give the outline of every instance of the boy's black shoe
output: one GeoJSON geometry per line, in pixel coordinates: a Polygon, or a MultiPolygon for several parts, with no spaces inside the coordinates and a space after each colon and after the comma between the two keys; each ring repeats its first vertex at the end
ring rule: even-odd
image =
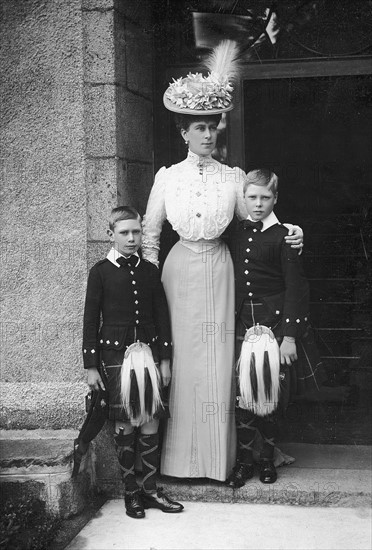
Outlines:
{"type": "Polygon", "coordinates": [[[272,460],[265,459],[261,461],[260,468],[260,476],[259,478],[262,483],[269,484],[274,483],[277,479],[277,472],[272,460]]]}
{"type": "Polygon", "coordinates": [[[253,477],[254,473],[254,465],[252,464],[238,463],[233,469],[233,470],[229,477],[227,478],[226,483],[228,486],[234,489],[244,486],[245,482],[253,477]]]}
{"type": "Polygon", "coordinates": [[[124,498],[126,513],[129,517],[135,518],[137,519],[145,517],[145,513],[143,504],[139,490],[138,491],[126,492],[124,498]]]}
{"type": "Polygon", "coordinates": [[[142,498],[145,509],[152,508],[157,508],[166,513],[176,513],[180,512],[184,509],[183,505],[177,502],[173,501],[163,493],[163,489],[159,487],[155,493],[147,493],[142,490],[142,498]]]}

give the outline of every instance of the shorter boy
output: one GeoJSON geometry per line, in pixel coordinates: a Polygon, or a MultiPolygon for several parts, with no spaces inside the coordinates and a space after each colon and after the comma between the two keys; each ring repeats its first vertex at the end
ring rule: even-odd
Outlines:
{"type": "Polygon", "coordinates": [[[84,367],[88,370],[88,385],[93,390],[106,390],[108,397],[108,417],[115,422],[115,444],[125,490],[125,503],[127,515],[134,518],[145,518],[144,508],[158,508],[167,513],[175,513],[183,511],[182,505],[169,499],[156,484],[158,465],[158,435],[159,417],[166,415],[157,381],[161,380],[163,386],[168,386],[170,379],[171,335],[167,302],[158,269],[154,265],[140,257],[138,253],[142,234],[141,219],[135,208],[125,206],[112,209],[108,233],[113,246],[106,258],[94,265],[89,274],[85,301],[83,348],[84,367]],[[135,463],[135,426],[139,431],[139,447],[141,455],[143,479],[141,491],[137,484],[134,467],[135,463]],[[159,371],[157,364],[159,359],[160,363],[159,371]]]}
{"type": "MultiPolygon", "coordinates": [[[[241,390],[237,399],[236,418],[238,441],[237,463],[226,482],[231,488],[239,488],[254,475],[253,446],[257,430],[262,434],[263,445],[260,455],[260,481],[264,483],[275,483],[277,475],[273,460],[278,414],[288,405],[289,393],[302,393],[310,387],[317,386],[316,373],[319,363],[314,343],[309,340],[309,351],[304,362],[296,361],[305,357],[302,340],[298,346],[298,339],[309,335],[309,293],[308,284],[303,274],[298,253],[284,241],[288,231],[278,220],[273,211],[278,195],[278,177],[268,170],[254,170],[248,173],[244,186],[244,198],[249,218],[238,223],[231,236],[230,248],[235,270],[236,306],[236,360],[240,358],[245,332],[258,324],[270,328],[280,346],[277,355],[276,380],[272,379],[274,369],[270,373],[269,351],[265,356],[262,379],[267,381],[266,395],[270,394],[273,381],[279,388],[279,400],[272,404],[271,409],[265,409],[266,402],[260,411],[256,404],[244,402],[241,390]],[[311,364],[314,356],[315,364],[311,364]]],[[[256,354],[252,353],[244,379],[252,382],[252,395],[257,393],[256,354]]],[[[242,387],[242,375],[238,383],[239,391],[242,387]]],[[[275,339],[272,339],[277,350],[275,339]]]]}

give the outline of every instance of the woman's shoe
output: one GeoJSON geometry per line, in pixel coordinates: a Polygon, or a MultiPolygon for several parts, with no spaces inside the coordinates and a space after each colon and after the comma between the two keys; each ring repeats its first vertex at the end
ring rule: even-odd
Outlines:
{"type": "Polygon", "coordinates": [[[272,460],[269,460],[265,459],[261,461],[260,468],[260,474],[259,478],[262,483],[269,484],[274,483],[277,479],[277,474],[276,469],[272,460]]]}
{"type": "Polygon", "coordinates": [[[159,487],[155,493],[146,493],[142,488],[142,493],[141,493],[144,506],[145,509],[150,508],[157,508],[166,513],[176,513],[180,512],[184,509],[183,505],[177,502],[173,501],[163,493],[163,489],[159,487]]]}
{"type": "Polygon", "coordinates": [[[229,477],[227,478],[226,483],[228,486],[234,489],[244,486],[246,481],[252,478],[254,474],[254,465],[252,464],[238,463],[233,469],[233,470],[229,477]]]}
{"type": "Polygon", "coordinates": [[[124,496],[125,507],[126,509],[126,514],[130,517],[137,519],[145,517],[145,513],[143,504],[139,490],[131,492],[126,492],[124,496]]]}

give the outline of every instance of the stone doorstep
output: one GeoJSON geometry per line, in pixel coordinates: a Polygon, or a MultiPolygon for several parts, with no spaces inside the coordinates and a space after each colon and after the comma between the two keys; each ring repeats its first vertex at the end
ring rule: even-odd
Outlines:
{"type": "Polygon", "coordinates": [[[94,467],[92,451],[88,452],[81,466],[81,473],[75,479],[71,479],[73,451],[73,442],[78,432],[74,430],[0,430],[0,480],[3,499],[11,498],[15,495],[20,496],[27,494],[35,496],[45,502],[48,511],[61,517],[66,518],[80,513],[84,508],[92,494],[94,479],[94,467]]]}
{"type": "MultiPolygon", "coordinates": [[[[232,491],[221,482],[210,480],[189,480],[160,476],[159,483],[172,498],[181,501],[268,503],[325,506],[357,506],[370,504],[372,490],[371,467],[371,446],[321,445],[289,443],[281,445],[282,450],[296,459],[293,465],[278,467],[278,481],[271,485],[260,484],[257,473],[242,489],[232,491]]],[[[81,512],[95,490],[102,492],[110,499],[122,496],[122,486],[116,476],[103,477],[101,472],[96,478],[95,457],[95,444],[91,446],[81,466],[81,472],[76,479],[71,479],[73,447],[73,441],[77,434],[76,430],[0,430],[0,481],[3,485],[2,492],[13,483],[31,485],[35,493],[35,483],[39,496],[46,502],[48,509],[66,518],[81,512]]]]}
{"type": "MultiPolygon", "coordinates": [[[[249,480],[244,487],[237,490],[230,489],[221,482],[197,479],[185,480],[160,475],[159,484],[170,497],[181,502],[194,501],[211,502],[291,504],[293,505],[346,507],[371,506],[372,482],[371,468],[372,448],[368,446],[321,445],[289,443],[281,446],[282,451],[296,458],[294,464],[278,467],[278,481],[270,485],[262,484],[258,478],[258,469],[253,479],[249,480]]],[[[122,487],[108,478],[97,477],[96,486],[106,493],[109,498],[117,498],[123,495],[122,487]]]]}

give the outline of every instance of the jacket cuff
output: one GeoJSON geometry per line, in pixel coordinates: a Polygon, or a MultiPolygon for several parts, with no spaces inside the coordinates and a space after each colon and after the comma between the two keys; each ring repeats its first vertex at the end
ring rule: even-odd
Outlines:
{"type": "Polygon", "coordinates": [[[158,346],[159,354],[159,358],[160,360],[167,359],[171,359],[172,357],[172,342],[170,341],[165,341],[163,342],[159,342],[158,346]]]}
{"type": "Polygon", "coordinates": [[[99,358],[99,351],[97,347],[98,346],[88,346],[83,348],[83,357],[84,367],[85,369],[89,368],[94,367],[98,368],[100,363],[99,358]]]}
{"type": "Polygon", "coordinates": [[[290,337],[297,338],[304,333],[306,328],[308,324],[308,316],[303,317],[291,318],[289,317],[283,318],[282,325],[282,335],[290,337]]]}

